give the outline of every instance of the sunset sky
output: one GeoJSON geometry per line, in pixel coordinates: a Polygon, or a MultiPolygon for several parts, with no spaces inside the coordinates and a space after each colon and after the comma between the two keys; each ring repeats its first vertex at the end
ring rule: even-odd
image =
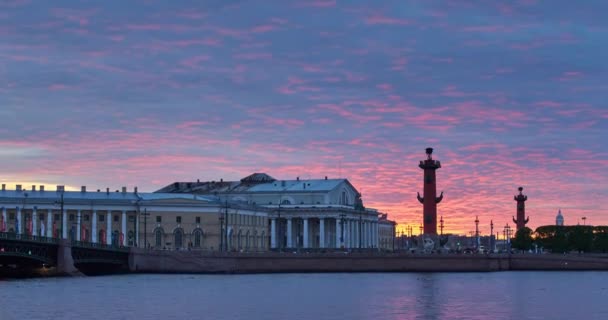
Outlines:
{"type": "Polygon", "coordinates": [[[553,223],[560,207],[568,224],[575,224],[585,215],[587,224],[608,224],[608,18],[608,1],[534,0],[502,1],[356,1],[218,0],[174,1],[146,0],[68,1],[0,0],[0,180],[12,189],[16,183],[71,186],[98,189],[138,186],[141,191],[153,191],[174,181],[237,180],[253,172],[265,172],[278,179],[347,177],[363,194],[365,205],[386,212],[402,225],[420,225],[423,211],[415,192],[422,192],[422,170],[417,167],[426,147],[433,147],[443,167],[437,172],[438,191],[446,192],[438,211],[444,218],[447,232],[471,232],[478,214],[482,233],[489,233],[489,221],[503,227],[517,211],[513,197],[523,185],[531,228],[553,223]]]}

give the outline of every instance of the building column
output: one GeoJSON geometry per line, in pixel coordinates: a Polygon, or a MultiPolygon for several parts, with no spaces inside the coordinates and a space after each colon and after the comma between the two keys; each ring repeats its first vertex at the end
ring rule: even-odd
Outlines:
{"type": "Polygon", "coordinates": [[[139,234],[140,226],[139,219],[139,215],[136,211],[135,220],[135,229],[136,227],[135,234],[135,243],[136,247],[139,247],[139,234]]]}
{"type": "Polygon", "coordinates": [[[293,247],[292,238],[292,220],[291,218],[287,218],[287,245],[286,243],[287,248],[291,248],[293,247]]]}
{"type": "Polygon", "coordinates": [[[22,224],[22,211],[20,207],[18,207],[16,208],[17,212],[17,223],[16,234],[21,234],[22,224]]]}
{"type": "Polygon", "coordinates": [[[359,220],[353,220],[354,239],[353,248],[359,248],[359,220]]]}
{"type": "Polygon", "coordinates": [[[375,222],[374,225],[374,230],[375,238],[374,236],[375,242],[375,247],[378,248],[379,248],[379,226],[378,222],[375,222]]]}
{"type": "Polygon", "coordinates": [[[335,221],[336,221],[336,225],[335,229],[336,231],[336,248],[341,248],[341,220],[340,218],[336,218],[335,221]]]}
{"type": "Polygon", "coordinates": [[[271,231],[270,229],[271,237],[271,249],[276,249],[277,247],[277,236],[276,232],[277,232],[276,224],[276,220],[277,219],[273,218],[271,220],[271,231]]]}
{"type": "Polygon", "coordinates": [[[319,247],[321,248],[325,248],[325,220],[324,218],[320,218],[319,220],[320,224],[319,237],[319,247]]]}
{"type": "Polygon", "coordinates": [[[62,239],[67,239],[67,210],[64,208],[63,212],[61,213],[62,215],[62,239]]]}
{"type": "Polygon", "coordinates": [[[82,210],[78,209],[77,214],[77,222],[76,239],[78,241],[82,241],[81,235],[82,237],[81,230],[81,211],[82,210]]]}
{"type": "Polygon", "coordinates": [[[357,238],[357,230],[354,229],[358,226],[357,225],[355,222],[355,220],[350,220],[350,235],[351,233],[350,242],[350,247],[352,248],[356,248],[357,246],[357,241],[355,241],[357,238]]]}
{"type": "Polygon", "coordinates": [[[111,212],[109,209],[106,214],[106,243],[107,245],[111,245],[112,244],[111,240],[112,232],[112,219],[111,212]]]}
{"type": "Polygon", "coordinates": [[[342,227],[343,229],[343,244],[344,248],[349,248],[349,242],[350,240],[348,219],[342,219],[341,229],[342,227]]]}
{"type": "Polygon", "coordinates": [[[53,237],[53,233],[52,226],[53,226],[52,221],[53,216],[52,215],[52,210],[48,209],[47,210],[47,221],[46,235],[48,238],[52,238],[53,237]]]}
{"type": "Polygon", "coordinates": [[[0,230],[4,231],[2,232],[7,232],[6,227],[6,209],[5,207],[2,207],[2,225],[0,225],[0,230]]]}
{"type": "Polygon", "coordinates": [[[97,243],[97,235],[98,237],[97,228],[97,210],[93,210],[92,217],[92,224],[91,237],[92,243],[97,243]]]}
{"type": "MultiPolygon", "coordinates": [[[[127,217],[126,212],[124,209],[122,212],[122,222],[121,226],[122,240],[120,244],[120,245],[125,246],[126,246],[127,236],[127,217]]],[[[185,239],[182,239],[182,243],[184,240],[185,239]]],[[[121,240],[119,237],[119,241],[121,240]]]]}
{"type": "Polygon", "coordinates": [[[32,228],[31,232],[33,236],[39,236],[39,233],[37,229],[37,207],[35,207],[33,208],[32,217],[32,228]]]}
{"type": "Polygon", "coordinates": [[[363,228],[361,228],[361,237],[363,244],[363,248],[367,248],[368,247],[367,244],[367,221],[363,220],[363,228]]]}
{"type": "Polygon", "coordinates": [[[372,223],[370,220],[368,223],[368,247],[371,248],[373,243],[372,223]]]}
{"type": "Polygon", "coordinates": [[[304,218],[303,221],[303,248],[308,248],[310,247],[309,240],[309,229],[308,218],[304,218]]]}

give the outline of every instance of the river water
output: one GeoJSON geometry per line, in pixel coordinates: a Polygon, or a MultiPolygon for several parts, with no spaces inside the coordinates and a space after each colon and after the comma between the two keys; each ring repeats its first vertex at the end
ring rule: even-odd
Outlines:
{"type": "Polygon", "coordinates": [[[498,272],[494,273],[408,273],[228,275],[132,275],[74,278],[53,278],[22,280],[0,280],[0,320],[46,319],[246,319],[283,320],[302,319],[375,319],[379,320],[406,319],[608,319],[608,272],[498,272]]]}

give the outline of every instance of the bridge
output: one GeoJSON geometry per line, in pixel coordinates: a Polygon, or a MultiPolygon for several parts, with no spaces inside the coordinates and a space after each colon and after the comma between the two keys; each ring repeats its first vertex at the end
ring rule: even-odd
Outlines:
{"type": "Polygon", "coordinates": [[[86,242],[63,240],[55,238],[12,233],[0,232],[0,266],[5,269],[10,268],[16,269],[20,268],[31,269],[40,268],[53,270],[58,274],[74,273],[81,272],[85,274],[98,274],[128,271],[129,255],[129,248],[125,247],[86,242]]]}

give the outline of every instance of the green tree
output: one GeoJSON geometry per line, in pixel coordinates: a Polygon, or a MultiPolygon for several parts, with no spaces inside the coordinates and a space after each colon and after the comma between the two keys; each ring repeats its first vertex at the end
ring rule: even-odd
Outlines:
{"type": "Polygon", "coordinates": [[[568,241],[571,248],[580,252],[590,252],[592,247],[593,241],[593,226],[582,226],[578,225],[576,226],[570,227],[570,231],[568,234],[568,241]]]}
{"type": "Polygon", "coordinates": [[[604,253],[608,252],[608,226],[597,226],[593,228],[593,251],[603,252],[604,253]]]}
{"type": "Polygon", "coordinates": [[[533,240],[532,239],[532,231],[529,227],[524,227],[516,232],[515,237],[512,241],[512,247],[516,249],[527,251],[531,249],[532,247],[533,240]]]}

